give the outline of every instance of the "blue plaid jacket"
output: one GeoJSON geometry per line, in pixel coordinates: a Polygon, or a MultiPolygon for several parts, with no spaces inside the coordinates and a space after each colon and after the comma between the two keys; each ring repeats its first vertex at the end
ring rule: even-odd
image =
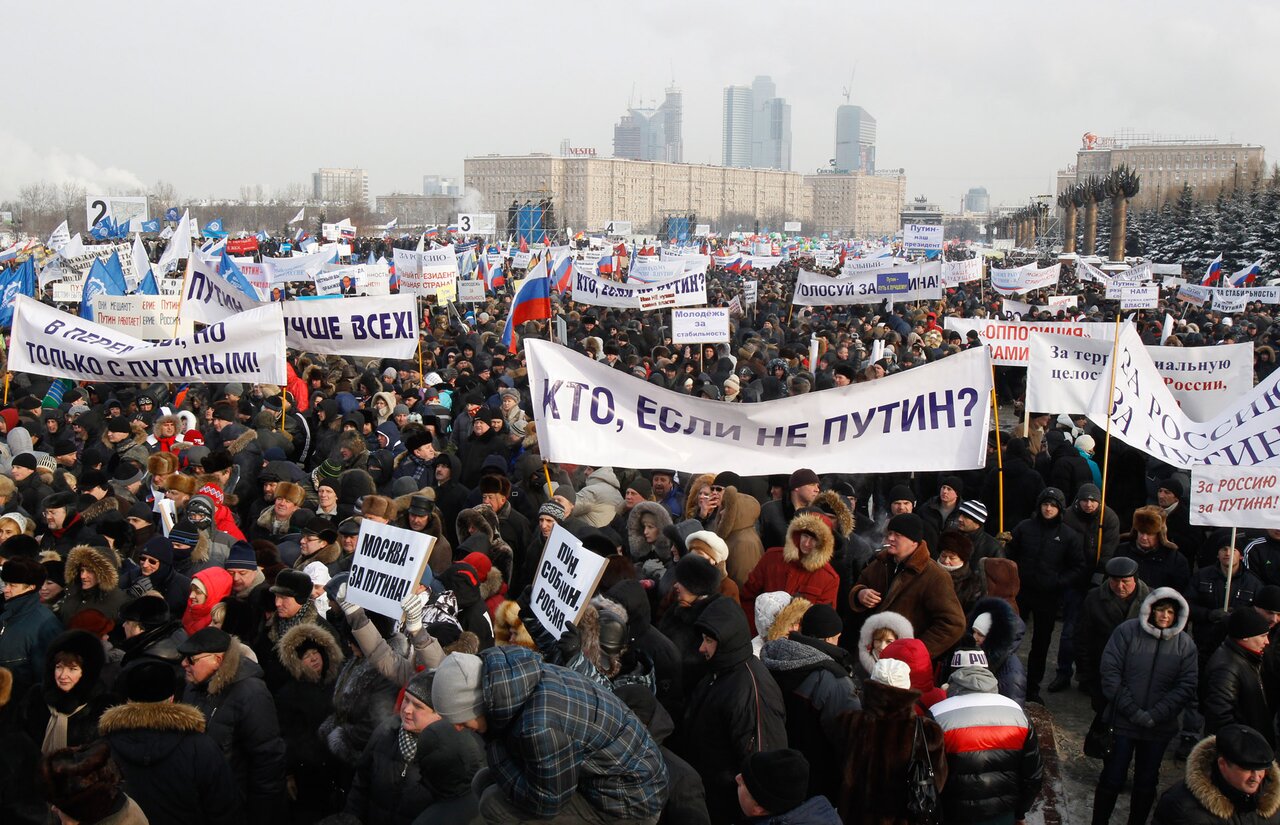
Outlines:
{"type": "Polygon", "coordinates": [[[479,653],[483,661],[482,683],[486,717],[492,737],[487,747],[488,762],[508,800],[537,817],[553,817],[576,791],[601,812],[621,818],[646,818],[660,813],[667,797],[668,774],[658,746],[643,725],[617,697],[580,674],[558,666],[546,664],[537,654],[522,647],[493,647],[479,653]]]}

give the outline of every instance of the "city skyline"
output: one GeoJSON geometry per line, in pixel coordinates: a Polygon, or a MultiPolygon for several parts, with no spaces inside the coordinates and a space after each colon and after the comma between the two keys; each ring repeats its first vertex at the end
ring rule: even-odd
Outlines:
{"type": "MultiPolygon", "coordinates": [[[[435,37],[425,73],[416,51],[396,47],[401,32],[439,27],[431,10],[409,5],[343,12],[342,41],[372,48],[378,61],[333,62],[324,72],[301,71],[286,42],[309,43],[322,52],[335,17],[231,0],[216,20],[194,8],[142,2],[126,10],[86,6],[70,21],[54,7],[34,2],[12,4],[8,21],[15,31],[57,31],[61,57],[50,61],[40,38],[15,37],[7,52],[12,64],[39,67],[10,82],[10,110],[40,115],[14,118],[0,132],[0,197],[12,199],[26,183],[77,181],[103,192],[170,183],[183,199],[232,198],[243,188],[261,185],[268,193],[308,182],[317,168],[366,168],[370,194],[420,191],[424,174],[460,178],[465,157],[556,151],[562,138],[609,155],[614,124],[632,88],[659,91],[675,83],[683,91],[683,161],[720,164],[723,89],[768,74],[790,106],[793,132],[791,169],[805,174],[830,165],[842,89],[854,74],[849,102],[875,115],[877,168],[905,168],[909,193],[955,209],[970,187],[986,187],[993,205],[1019,203],[1054,190],[1055,172],[1073,161],[1083,132],[1110,136],[1125,127],[1275,147],[1280,144],[1280,112],[1257,101],[1257,79],[1275,75],[1278,61],[1266,38],[1280,23],[1280,9],[1266,3],[1230,0],[1211,9],[1185,2],[1165,3],[1154,16],[1135,5],[1083,1],[1066,23],[1050,10],[988,0],[946,10],[946,19],[918,20],[908,8],[823,2],[680,5],[660,0],[641,17],[573,0],[558,4],[556,16],[502,9],[504,23],[483,37],[501,70],[474,60],[478,39],[470,33],[435,37]],[[1115,75],[1118,54],[1051,48],[1056,33],[1089,18],[1106,20],[1109,28],[1141,32],[1144,41],[1176,44],[1125,62],[1123,76],[1115,75]],[[567,34],[616,29],[627,32],[606,60],[556,60],[552,71],[520,72],[515,67],[555,53],[546,46],[567,34]],[[730,9],[736,18],[764,21],[756,49],[706,49],[730,9]],[[112,50],[109,72],[94,62],[108,42],[133,44],[112,50]],[[857,20],[857,50],[851,48],[845,18],[857,20]],[[768,47],[768,33],[785,30],[792,33],[768,47]],[[1022,43],[1015,72],[1007,55],[1022,43]],[[892,35],[910,25],[911,43],[892,35]]],[[[589,36],[574,39],[588,57],[597,43],[589,36]]]]}

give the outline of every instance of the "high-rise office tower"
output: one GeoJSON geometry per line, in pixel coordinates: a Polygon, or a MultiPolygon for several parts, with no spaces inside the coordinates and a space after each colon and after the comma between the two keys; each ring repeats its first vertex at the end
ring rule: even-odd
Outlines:
{"type": "Polygon", "coordinates": [[[837,112],[835,157],[837,170],[844,172],[860,172],[866,174],[875,174],[876,119],[860,106],[846,104],[838,107],[837,112]]]}

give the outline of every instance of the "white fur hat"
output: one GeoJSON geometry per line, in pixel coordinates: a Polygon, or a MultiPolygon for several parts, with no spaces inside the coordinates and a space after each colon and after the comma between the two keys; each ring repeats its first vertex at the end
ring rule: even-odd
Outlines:
{"type": "Polygon", "coordinates": [[[901,689],[910,689],[911,685],[910,678],[910,668],[906,663],[899,660],[882,658],[877,661],[870,675],[870,680],[901,689]]]}
{"type": "Polygon", "coordinates": [[[729,551],[727,545],[721,537],[712,531],[703,530],[694,532],[686,537],[685,546],[691,548],[694,541],[700,541],[708,548],[712,555],[714,564],[724,563],[728,559],[729,551]]]}

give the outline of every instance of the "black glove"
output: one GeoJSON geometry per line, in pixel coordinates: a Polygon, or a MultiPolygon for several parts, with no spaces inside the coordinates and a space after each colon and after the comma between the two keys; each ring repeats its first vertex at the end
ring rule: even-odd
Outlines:
{"type": "Polygon", "coordinates": [[[149,576],[141,576],[127,591],[127,595],[135,598],[144,594],[152,590],[153,586],[149,576]]]}
{"type": "Polygon", "coordinates": [[[1220,622],[1227,618],[1229,611],[1219,608],[1210,611],[1209,617],[1210,623],[1215,623],[1220,622]]]}
{"type": "Polygon", "coordinates": [[[582,642],[580,632],[574,623],[566,622],[561,636],[556,645],[557,654],[561,662],[567,662],[574,658],[581,650],[582,642]]]}
{"type": "Polygon", "coordinates": [[[522,622],[527,624],[532,621],[537,621],[531,609],[532,586],[526,586],[517,597],[515,600],[519,608],[518,614],[522,622]]]}
{"type": "Polygon", "coordinates": [[[1139,709],[1132,714],[1132,720],[1141,727],[1148,728],[1154,727],[1156,723],[1150,713],[1145,710],[1139,709]]]}

